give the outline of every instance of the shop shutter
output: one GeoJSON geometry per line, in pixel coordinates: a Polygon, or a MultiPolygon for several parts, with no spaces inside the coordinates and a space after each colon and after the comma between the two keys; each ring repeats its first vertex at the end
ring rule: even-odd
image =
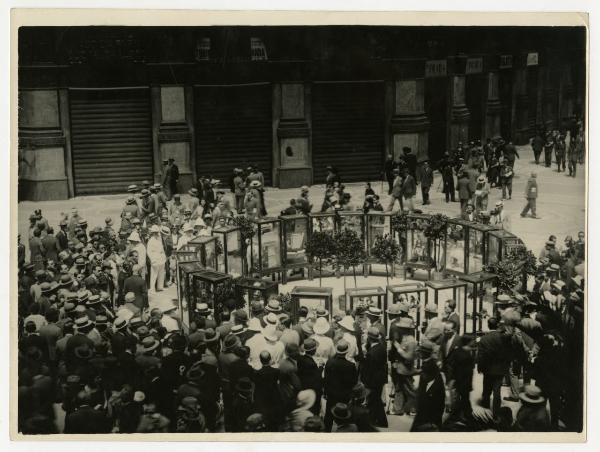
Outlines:
{"type": "Polygon", "coordinates": [[[347,182],[380,180],[384,157],[384,92],[383,83],[372,83],[314,83],[312,91],[312,124],[313,130],[312,143],[314,180],[316,184],[324,183],[326,176],[325,166],[330,165],[338,168],[342,181],[347,182]]]}
{"type": "Polygon", "coordinates": [[[150,97],[148,89],[111,90],[70,90],[71,137],[75,196],[124,192],[129,184],[139,184],[144,180],[153,181],[153,159],[150,97]]]}
{"type": "Polygon", "coordinates": [[[272,185],[272,124],[271,87],[268,83],[259,85],[235,86],[203,86],[195,88],[195,110],[196,164],[198,176],[208,175],[221,180],[223,186],[228,187],[234,167],[246,168],[250,164],[256,164],[263,173],[266,185],[272,185]]]}

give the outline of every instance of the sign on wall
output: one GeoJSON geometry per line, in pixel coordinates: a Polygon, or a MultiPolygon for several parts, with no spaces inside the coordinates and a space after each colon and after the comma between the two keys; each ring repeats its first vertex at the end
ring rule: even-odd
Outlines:
{"type": "Polygon", "coordinates": [[[512,68],[513,64],[513,55],[500,55],[500,59],[499,68],[512,68]]]}
{"type": "Polygon", "coordinates": [[[527,66],[537,66],[538,64],[538,53],[536,52],[532,53],[528,53],[527,58],[527,66]]]}
{"type": "Polygon", "coordinates": [[[475,74],[482,73],[483,69],[483,59],[482,57],[479,57],[475,58],[468,58],[466,64],[465,73],[468,74],[475,74]]]}
{"type": "Polygon", "coordinates": [[[443,59],[444,60],[430,60],[426,62],[425,71],[425,77],[441,77],[447,75],[447,60],[443,59]]]}

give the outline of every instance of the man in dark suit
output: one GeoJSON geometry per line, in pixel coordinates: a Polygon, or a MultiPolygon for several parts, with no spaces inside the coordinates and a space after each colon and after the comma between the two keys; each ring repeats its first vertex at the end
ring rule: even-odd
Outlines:
{"type": "Polygon", "coordinates": [[[402,172],[404,177],[402,185],[402,195],[407,206],[410,211],[414,211],[414,198],[416,194],[416,181],[415,177],[411,174],[409,167],[402,172]]]}
{"type": "Polygon", "coordinates": [[[455,330],[458,334],[460,331],[461,324],[460,317],[456,311],[456,301],[451,299],[446,301],[444,309],[444,321],[451,322],[455,324],[455,330]]]}
{"type": "Polygon", "coordinates": [[[384,174],[389,186],[388,194],[391,194],[394,181],[394,170],[396,167],[392,154],[388,154],[387,158],[384,164],[384,174]]]}
{"type": "Polygon", "coordinates": [[[353,388],[358,380],[358,373],[354,364],[346,359],[346,355],[350,346],[346,340],[342,339],[337,342],[335,356],[329,359],[325,367],[325,394],[327,398],[326,412],[324,420],[325,427],[325,431],[331,432],[333,421],[332,410],[336,403],[343,403],[347,404],[351,398],[353,388]]]}
{"type": "Polygon", "coordinates": [[[417,413],[414,419],[411,431],[436,431],[441,426],[445,400],[445,390],[443,380],[438,366],[432,354],[434,344],[427,342],[420,345],[420,354],[422,358],[422,370],[417,395],[417,413]]]}
{"type": "Polygon", "coordinates": [[[303,342],[304,355],[298,355],[296,359],[297,365],[297,374],[300,381],[302,390],[311,389],[315,391],[316,397],[315,402],[311,408],[311,411],[316,415],[320,415],[321,405],[321,400],[323,389],[323,385],[322,368],[320,368],[314,358],[315,353],[318,345],[315,339],[309,337],[303,342]]]}
{"type": "Polygon", "coordinates": [[[379,328],[372,326],[368,330],[366,347],[367,351],[360,367],[361,379],[364,384],[369,391],[367,398],[367,405],[371,422],[375,426],[387,428],[388,424],[384,405],[381,396],[383,387],[387,382],[387,366],[386,345],[382,343],[379,328]]]}
{"type": "Polygon", "coordinates": [[[422,164],[421,179],[421,188],[423,203],[424,206],[430,204],[429,192],[434,180],[433,170],[431,168],[428,161],[424,161],[422,164]]]}
{"type": "Polygon", "coordinates": [[[497,319],[492,317],[488,321],[489,332],[482,336],[479,342],[478,351],[477,367],[479,372],[483,373],[483,381],[482,406],[489,408],[490,404],[490,396],[493,396],[492,412],[497,415],[501,406],[501,387],[504,376],[508,374],[512,358],[510,343],[510,336],[506,334],[503,330],[497,329],[498,323],[497,319]]]}
{"type": "Polygon", "coordinates": [[[403,151],[404,155],[403,158],[406,164],[407,169],[409,174],[412,176],[413,180],[416,180],[416,176],[417,160],[416,155],[412,151],[410,147],[403,147],[403,151]]]}
{"type": "Polygon", "coordinates": [[[262,365],[261,369],[257,370],[254,375],[255,388],[254,399],[257,412],[262,414],[265,420],[268,430],[272,431],[276,430],[283,414],[281,409],[282,405],[279,393],[276,389],[278,386],[280,370],[271,366],[271,354],[264,349],[259,356],[262,365]]]}
{"type": "Polygon", "coordinates": [[[456,398],[455,387],[455,377],[453,373],[455,367],[454,362],[455,356],[455,352],[460,346],[460,337],[458,334],[456,322],[446,319],[444,323],[444,336],[440,348],[441,369],[445,376],[446,384],[449,391],[451,403],[450,412],[455,411],[456,398]]]}
{"type": "Polygon", "coordinates": [[[91,434],[110,433],[111,425],[105,413],[90,406],[91,401],[88,393],[82,391],[77,394],[77,408],[72,412],[66,415],[65,419],[64,434],[91,434]]]}
{"type": "Polygon", "coordinates": [[[452,368],[450,372],[453,378],[454,384],[454,389],[456,397],[455,414],[462,418],[468,417],[472,413],[472,409],[469,396],[472,389],[472,384],[474,365],[473,351],[472,346],[474,338],[467,335],[459,336],[458,347],[455,348],[451,362],[452,368]]]}
{"type": "Polygon", "coordinates": [[[41,239],[42,244],[45,252],[45,257],[46,261],[52,261],[56,262],[58,259],[58,254],[59,252],[57,239],[54,235],[54,231],[52,227],[49,227],[47,231],[47,235],[41,239]]]}
{"type": "Polygon", "coordinates": [[[67,226],[68,225],[67,221],[63,219],[60,223],[60,229],[55,236],[57,241],[57,245],[59,252],[68,249],[68,245],[67,226]]]}
{"type": "Polygon", "coordinates": [[[132,275],[125,279],[123,288],[123,292],[127,299],[127,294],[131,292],[135,295],[135,299],[131,302],[142,311],[148,304],[148,290],[145,279],[141,275],[142,267],[138,265],[134,266],[132,275]]]}
{"type": "Polygon", "coordinates": [[[465,211],[467,204],[470,200],[473,194],[468,174],[464,171],[460,173],[457,182],[457,188],[460,202],[461,206],[461,212],[465,211]]]}

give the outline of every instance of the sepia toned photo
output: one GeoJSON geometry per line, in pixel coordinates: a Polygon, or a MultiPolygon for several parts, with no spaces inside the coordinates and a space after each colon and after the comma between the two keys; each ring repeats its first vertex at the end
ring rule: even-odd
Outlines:
{"type": "Polygon", "coordinates": [[[17,439],[85,438],[144,439],[143,434],[164,434],[167,439],[252,440],[254,434],[292,434],[298,440],[341,441],[349,433],[358,441],[440,440],[442,435],[485,433],[484,441],[514,441],[521,434],[539,433],[538,441],[586,439],[586,231],[588,30],[585,15],[557,14],[545,23],[507,14],[499,25],[474,15],[472,22],[402,20],[402,16],[339,16],[335,24],[293,15],[206,19],[189,20],[89,22],[69,21],[18,20],[13,25],[13,164],[11,341],[14,367],[11,381],[13,428],[17,439]]]}

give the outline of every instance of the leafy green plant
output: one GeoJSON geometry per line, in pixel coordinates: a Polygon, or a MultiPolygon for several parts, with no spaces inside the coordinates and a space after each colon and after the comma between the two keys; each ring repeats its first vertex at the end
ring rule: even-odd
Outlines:
{"type": "Polygon", "coordinates": [[[377,236],[371,252],[372,256],[376,258],[379,263],[385,264],[386,270],[386,277],[387,283],[389,286],[389,274],[388,265],[393,266],[400,253],[400,247],[396,241],[388,233],[383,236],[377,236]]]}
{"type": "Polygon", "coordinates": [[[439,213],[429,216],[424,225],[423,231],[425,236],[429,239],[430,247],[433,251],[433,260],[436,270],[440,270],[443,266],[442,251],[443,239],[445,238],[447,229],[448,217],[445,215],[439,213]],[[439,258],[441,262],[437,262],[439,258]]]}
{"type": "Polygon", "coordinates": [[[321,287],[322,279],[322,273],[323,267],[331,263],[332,258],[336,251],[336,244],[332,232],[328,231],[315,231],[310,236],[305,245],[305,250],[311,264],[318,260],[319,266],[319,284],[321,287]]]}
{"type": "Polygon", "coordinates": [[[256,228],[253,222],[244,216],[240,215],[233,218],[233,224],[240,229],[241,249],[243,267],[246,271],[246,275],[250,272],[249,268],[247,256],[247,252],[250,245],[252,239],[256,233],[256,228]]]}
{"type": "Polygon", "coordinates": [[[345,229],[334,234],[335,252],[332,258],[335,269],[344,271],[344,289],[346,289],[346,280],[345,271],[352,267],[354,277],[355,287],[357,286],[356,279],[356,266],[363,264],[366,260],[367,256],[364,247],[363,241],[355,231],[349,229],[345,229]]]}

